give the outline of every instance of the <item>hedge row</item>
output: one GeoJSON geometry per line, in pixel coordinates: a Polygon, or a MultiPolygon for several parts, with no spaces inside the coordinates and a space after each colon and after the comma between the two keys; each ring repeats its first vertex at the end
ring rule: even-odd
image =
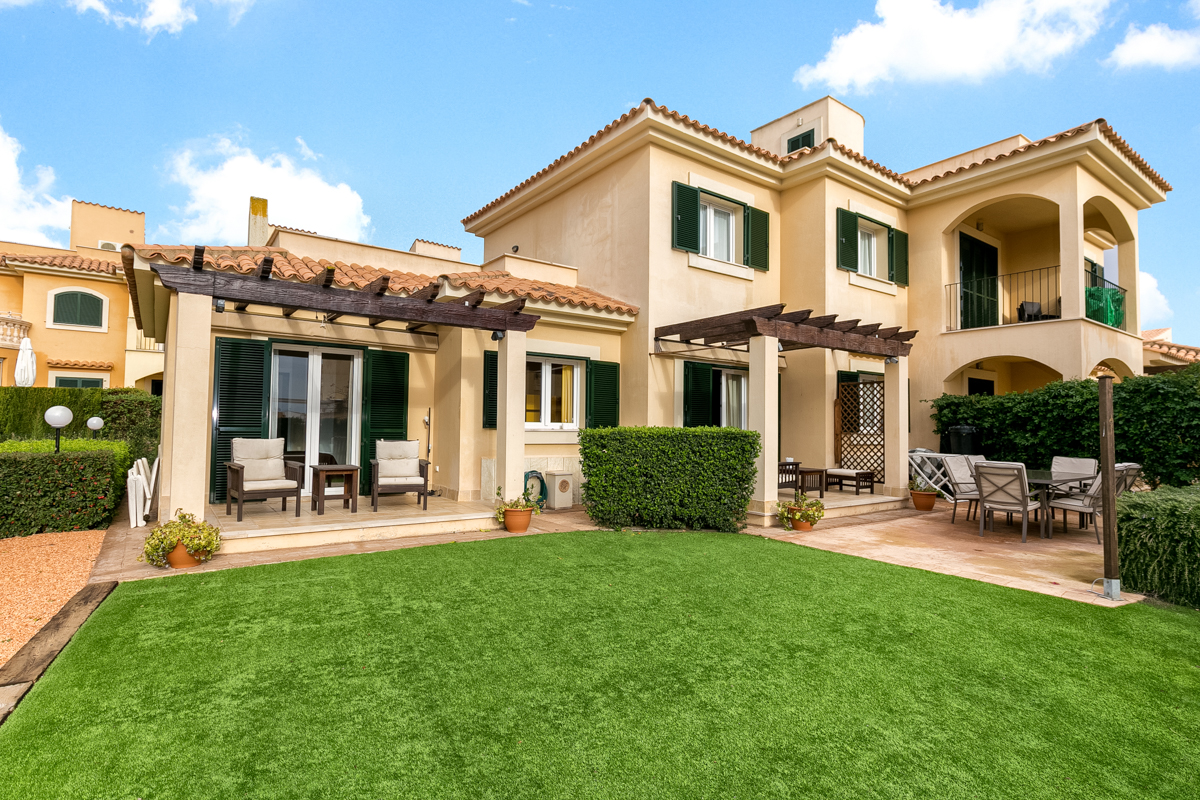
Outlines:
{"type": "MultiPolygon", "coordinates": [[[[1054,382],[1034,391],[995,396],[944,395],[932,401],[935,430],[944,436],[952,425],[966,424],[978,427],[977,450],[992,459],[1023,462],[1034,468],[1048,468],[1054,455],[1099,458],[1099,421],[1098,383],[1091,380],[1054,382]]],[[[1200,480],[1200,363],[1181,372],[1128,378],[1114,385],[1115,444],[1117,460],[1140,463],[1150,485],[1186,486],[1200,480]]]]}
{"type": "Polygon", "coordinates": [[[744,524],[757,473],[755,462],[761,447],[759,433],[729,428],[654,428],[622,427],[587,429],[580,431],[580,447],[583,501],[590,518],[599,525],[608,527],[685,528],[736,531],[744,524]]]}
{"type": "Polygon", "coordinates": [[[62,435],[69,438],[91,437],[86,421],[93,416],[100,416],[105,424],[100,434],[103,439],[127,441],[133,458],[146,458],[151,461],[157,456],[161,415],[161,398],[135,388],[89,389],[34,387],[2,387],[0,391],[0,440],[17,439],[42,439],[54,436],[54,430],[45,423],[43,415],[48,408],[57,405],[69,407],[74,415],[72,423],[63,430],[62,435]]]}
{"type": "Polygon", "coordinates": [[[162,398],[142,390],[130,388],[103,389],[100,415],[105,423],[102,433],[103,439],[127,441],[132,459],[145,458],[152,463],[157,456],[159,442],[162,407],[162,398]]]}
{"type": "Polygon", "coordinates": [[[1186,489],[1164,488],[1151,492],[1126,492],[1118,501],[1118,545],[1123,589],[1153,595],[1168,601],[1200,608],[1200,486],[1186,489]]]}
{"type": "Polygon", "coordinates": [[[54,440],[0,442],[0,494],[5,500],[0,506],[0,538],[29,535],[46,531],[93,529],[107,526],[123,494],[125,475],[133,461],[124,441],[63,440],[61,453],[54,454],[54,440]]]}

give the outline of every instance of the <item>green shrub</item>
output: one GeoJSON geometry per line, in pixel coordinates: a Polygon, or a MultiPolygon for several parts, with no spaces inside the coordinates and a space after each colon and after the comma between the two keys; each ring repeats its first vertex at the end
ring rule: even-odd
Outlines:
{"type": "Polygon", "coordinates": [[[103,389],[100,415],[106,424],[100,434],[106,439],[127,441],[132,458],[145,458],[152,463],[157,456],[160,432],[162,398],[139,389],[127,388],[103,389]]]}
{"type": "Polygon", "coordinates": [[[72,410],[74,417],[72,423],[63,429],[63,435],[75,437],[91,433],[85,424],[88,418],[101,414],[101,389],[56,388],[48,387],[0,387],[0,439],[39,439],[54,435],[54,429],[45,423],[43,414],[51,407],[61,405],[72,410]]]}
{"type": "Polygon", "coordinates": [[[1150,492],[1126,492],[1118,501],[1118,540],[1122,585],[1131,591],[1153,595],[1169,601],[1194,607],[1200,606],[1200,486],[1185,489],[1163,488],[1150,492]]]}
{"type": "Polygon", "coordinates": [[[757,474],[755,460],[761,449],[759,433],[731,428],[656,428],[622,427],[587,429],[580,432],[580,447],[583,501],[588,514],[595,523],[608,527],[686,528],[736,531],[743,525],[757,474]]]}
{"type": "MultiPolygon", "coordinates": [[[[996,396],[943,395],[932,402],[936,433],[944,435],[952,425],[966,424],[978,427],[977,449],[991,459],[1022,462],[1033,468],[1048,468],[1054,456],[1099,458],[1099,406],[1097,382],[1090,380],[1054,382],[1036,390],[996,396]]],[[[1200,363],[1181,372],[1128,378],[1113,386],[1116,460],[1141,463],[1145,479],[1153,485],[1186,486],[1200,480],[1200,363]]]]}
{"type": "Polygon", "coordinates": [[[28,535],[48,531],[92,529],[106,527],[124,493],[125,475],[132,462],[126,443],[86,439],[62,440],[62,453],[54,454],[54,441],[16,441],[0,442],[0,496],[5,500],[0,506],[0,538],[28,535]]]}

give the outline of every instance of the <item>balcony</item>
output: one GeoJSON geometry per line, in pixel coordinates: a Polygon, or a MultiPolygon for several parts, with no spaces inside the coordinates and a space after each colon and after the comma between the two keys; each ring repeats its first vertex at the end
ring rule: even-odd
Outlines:
{"type": "MultiPolygon", "coordinates": [[[[1062,318],[1062,297],[1059,266],[1055,266],[950,284],[946,286],[947,331],[954,331],[973,328],[1000,326],[1062,318]]],[[[1090,272],[1085,273],[1085,311],[1087,318],[1122,330],[1126,330],[1125,289],[1090,272]]]]}
{"type": "Polygon", "coordinates": [[[21,320],[21,315],[14,312],[0,313],[0,348],[19,349],[20,343],[23,338],[28,337],[31,326],[31,322],[21,320]]]}

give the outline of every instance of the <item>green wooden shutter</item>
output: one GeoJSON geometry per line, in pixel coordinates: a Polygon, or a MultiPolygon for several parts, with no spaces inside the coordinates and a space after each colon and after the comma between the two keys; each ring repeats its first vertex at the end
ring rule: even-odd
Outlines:
{"type": "Polygon", "coordinates": [[[497,429],[497,393],[498,371],[498,351],[484,351],[483,370],[483,408],[482,427],[486,429],[497,429]]]}
{"type": "Polygon", "coordinates": [[[700,192],[698,188],[677,182],[673,182],[672,213],[672,248],[679,249],[698,254],[700,249],[700,192]]]}
{"type": "Polygon", "coordinates": [[[712,424],[712,365],[694,362],[684,362],[684,427],[708,426],[712,424]]]}
{"type": "Polygon", "coordinates": [[[620,373],[620,364],[610,362],[590,361],[587,366],[587,392],[586,405],[587,427],[615,427],[619,425],[620,373]]]}
{"type": "Polygon", "coordinates": [[[855,371],[849,371],[837,370],[837,383],[857,383],[859,380],[859,373],[855,371]]]}
{"type": "Polygon", "coordinates": [[[54,304],[53,319],[55,324],[101,327],[103,323],[103,299],[83,292],[63,292],[55,295],[54,304]]]}
{"type": "Polygon", "coordinates": [[[360,452],[360,494],[370,494],[371,487],[370,460],[374,458],[376,440],[407,440],[409,354],[404,352],[369,350],[365,353],[362,410],[362,446],[360,452]]]}
{"type": "Polygon", "coordinates": [[[79,293],[79,325],[98,327],[103,327],[103,303],[102,299],[91,294],[79,293]]]}
{"type": "Polygon", "coordinates": [[[787,153],[791,153],[804,148],[813,148],[815,141],[815,130],[809,130],[790,138],[787,143],[787,153]]]}
{"type": "Polygon", "coordinates": [[[765,271],[769,269],[769,213],[753,207],[746,206],[744,216],[745,234],[743,238],[745,243],[744,265],[757,269],[765,271]]]}
{"type": "Polygon", "coordinates": [[[902,286],[908,286],[909,282],[908,271],[908,236],[906,232],[894,229],[889,229],[889,279],[902,286]]]}
{"type": "Polygon", "coordinates": [[[836,217],[837,243],[837,267],[856,272],[858,271],[858,215],[846,209],[838,208],[836,217]]]}
{"type": "Polygon", "coordinates": [[[225,499],[227,474],[224,464],[231,459],[231,443],[233,438],[268,438],[268,407],[270,383],[270,346],[268,342],[257,340],[218,338],[216,342],[213,399],[213,432],[210,489],[210,502],[219,502],[225,499]]]}

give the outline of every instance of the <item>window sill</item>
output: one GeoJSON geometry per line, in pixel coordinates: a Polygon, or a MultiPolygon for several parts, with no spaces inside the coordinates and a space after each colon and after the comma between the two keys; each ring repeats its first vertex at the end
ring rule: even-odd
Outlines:
{"type": "Polygon", "coordinates": [[[579,440],[579,429],[551,430],[539,428],[525,428],[526,444],[577,444],[579,440]]]}
{"type": "Polygon", "coordinates": [[[898,295],[897,285],[890,281],[853,272],[849,272],[849,281],[850,285],[855,286],[893,296],[898,295]]]}
{"type": "Polygon", "coordinates": [[[49,330],[62,330],[86,332],[107,333],[107,324],[100,326],[77,325],[56,323],[46,323],[45,328],[49,330]]]}
{"type": "Polygon", "coordinates": [[[753,281],[756,270],[739,264],[717,260],[688,252],[688,267],[695,268],[749,281],[753,281]]]}

